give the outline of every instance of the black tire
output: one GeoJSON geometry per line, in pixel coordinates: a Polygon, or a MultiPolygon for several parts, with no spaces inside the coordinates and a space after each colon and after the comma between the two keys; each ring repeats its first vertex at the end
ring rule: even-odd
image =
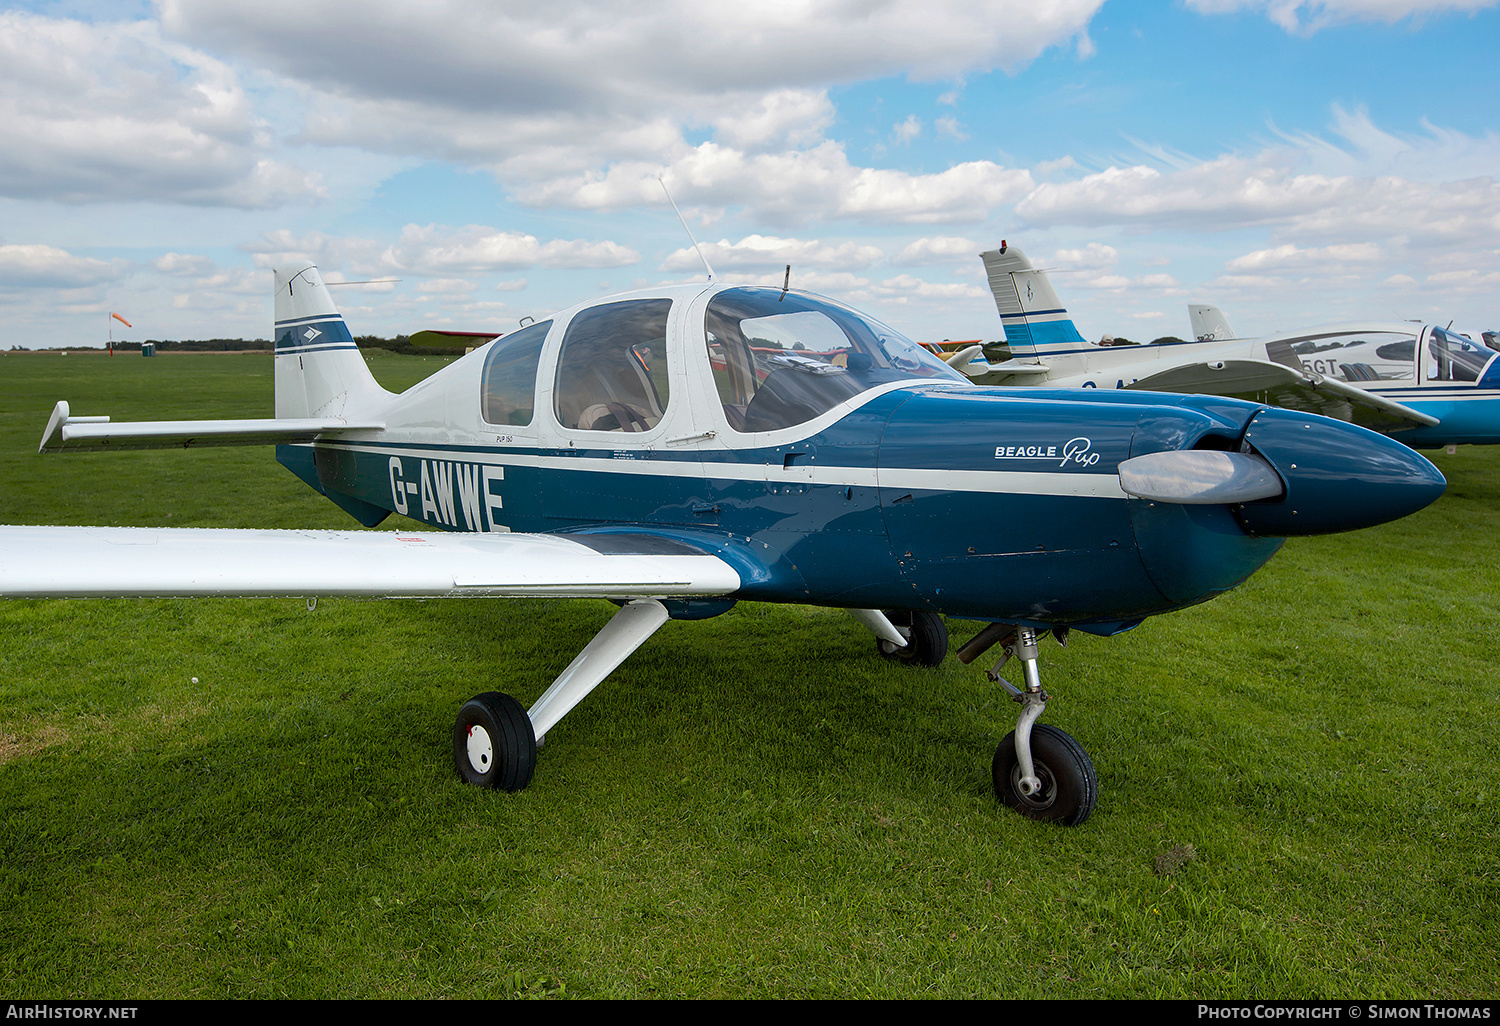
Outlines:
{"type": "Polygon", "coordinates": [[[942,663],[948,651],[948,633],[945,623],[938,614],[926,611],[888,610],[883,613],[898,629],[909,630],[908,644],[903,648],[896,648],[883,639],[876,638],[876,650],[885,658],[908,665],[926,667],[935,667],[942,663]]]}
{"type": "Polygon", "coordinates": [[[537,748],[532,724],[523,707],[511,696],[497,692],[489,692],[472,697],[459,711],[453,730],[453,753],[457,773],[466,783],[511,792],[521,791],[530,782],[535,766],[537,748]]]}
{"type": "Polygon", "coordinates": [[[1098,793],[1097,777],[1089,756],[1079,743],[1065,732],[1047,725],[1034,724],[1030,736],[1033,765],[1042,785],[1039,793],[1028,796],[1021,793],[1018,786],[1020,771],[1013,732],[1007,734],[996,750],[992,766],[992,775],[995,791],[1000,800],[1028,818],[1051,821],[1066,826],[1078,826],[1086,820],[1096,804],[1098,793]]]}

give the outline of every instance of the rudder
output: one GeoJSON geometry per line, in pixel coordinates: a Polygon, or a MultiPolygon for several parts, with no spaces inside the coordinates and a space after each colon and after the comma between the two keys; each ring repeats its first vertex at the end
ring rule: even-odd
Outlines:
{"type": "Polygon", "coordinates": [[[993,295],[1005,330],[1008,346],[1016,357],[1054,356],[1061,352],[1087,346],[1044,271],[1034,267],[1023,252],[1002,242],[1000,249],[981,253],[993,295]]]}
{"type": "Polygon", "coordinates": [[[274,269],[275,407],[276,418],[300,418],[364,414],[392,396],[374,380],[314,263],[301,262],[274,269]]]}

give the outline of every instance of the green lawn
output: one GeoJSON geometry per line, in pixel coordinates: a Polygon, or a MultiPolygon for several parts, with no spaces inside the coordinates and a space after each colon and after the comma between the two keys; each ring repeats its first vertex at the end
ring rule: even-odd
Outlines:
{"type": "MultiPolygon", "coordinates": [[[[744,603],[716,620],[668,624],[547,737],[531,787],[511,796],[461,786],[451,769],[450,724],[464,698],[494,688],[531,702],[614,611],[606,602],[276,600],[0,602],[0,975],[7,997],[992,997],[1495,998],[1500,992],[1496,639],[1500,634],[1494,539],[1500,534],[1500,450],[1436,454],[1450,492],[1422,514],[1357,534],[1295,541],[1236,593],[1108,640],[1076,635],[1067,649],[1043,643],[1048,722],[1072,732],[1094,755],[1103,795],[1091,820],[1074,830],[1027,821],[996,803],[988,762],[1016,709],[974,666],[910,671],[875,658],[870,636],[843,612],[744,603]]],[[[26,523],[353,528],[347,517],[275,464],[270,448],[44,457],[34,452],[54,400],[120,419],[269,416],[269,356],[57,357],[0,355],[0,521],[26,523]]],[[[405,387],[441,362],[377,354],[371,364],[388,387],[405,387]]],[[[951,622],[956,641],[978,625],[951,622]]]]}

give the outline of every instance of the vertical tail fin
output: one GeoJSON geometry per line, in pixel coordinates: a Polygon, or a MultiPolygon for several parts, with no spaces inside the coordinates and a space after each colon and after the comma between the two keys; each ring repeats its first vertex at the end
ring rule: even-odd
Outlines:
{"type": "Polygon", "coordinates": [[[1043,270],[1035,269],[1023,252],[1002,242],[1001,248],[981,254],[1010,349],[1017,358],[1052,357],[1061,351],[1072,350],[1088,345],[1078,331],[1043,270]]]}
{"type": "Polygon", "coordinates": [[[302,262],[274,269],[275,409],[277,418],[344,417],[355,411],[363,413],[392,396],[374,380],[315,265],[302,262]]]}
{"type": "Polygon", "coordinates": [[[1204,341],[1232,339],[1237,337],[1221,310],[1214,305],[1190,304],[1188,306],[1192,336],[1195,340],[1204,341]]]}

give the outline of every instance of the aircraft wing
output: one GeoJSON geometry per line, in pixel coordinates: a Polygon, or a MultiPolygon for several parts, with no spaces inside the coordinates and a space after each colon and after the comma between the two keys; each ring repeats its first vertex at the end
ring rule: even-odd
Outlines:
{"type": "Polygon", "coordinates": [[[110,423],[107,416],[71,417],[68,403],[60,400],[54,409],[39,447],[39,452],[118,450],[289,443],[310,441],[319,436],[358,430],[383,429],[383,423],[346,420],[342,418],[300,418],[110,423]]]}
{"type": "Polygon", "coordinates": [[[1179,365],[1139,379],[1127,387],[1138,390],[1221,395],[1257,398],[1267,396],[1275,405],[1320,414],[1382,431],[1397,427],[1437,425],[1438,419],[1349,383],[1274,362],[1249,359],[1228,359],[1179,365]]]}
{"type": "Polygon", "coordinates": [[[500,533],[414,533],[379,531],[327,531],[0,526],[0,598],[264,596],[452,597],[499,596],[658,598],[729,594],[740,589],[740,576],[726,561],[667,538],[625,535],[574,536],[500,533]]]}

